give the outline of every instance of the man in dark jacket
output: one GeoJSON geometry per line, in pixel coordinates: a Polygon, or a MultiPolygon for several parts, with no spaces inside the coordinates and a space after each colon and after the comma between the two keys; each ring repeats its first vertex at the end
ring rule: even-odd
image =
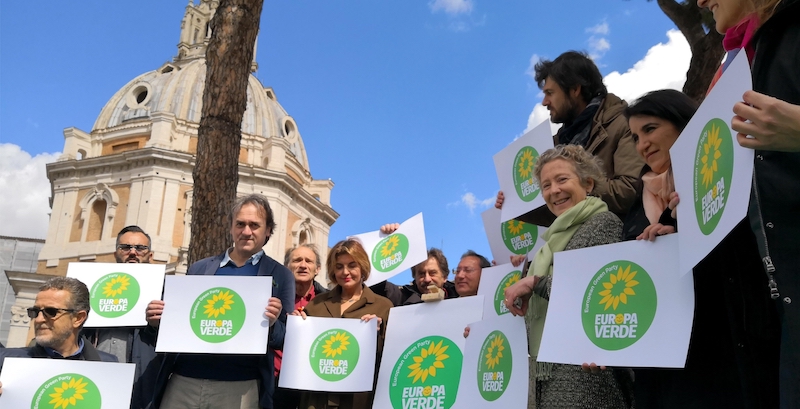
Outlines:
{"type": "MultiPolygon", "coordinates": [[[[261,355],[170,354],[165,358],[156,383],[155,407],[170,408],[174,407],[187,408],[214,407],[219,408],[273,409],[274,384],[274,350],[283,348],[287,310],[283,307],[292,308],[295,292],[294,278],[289,270],[265,254],[263,249],[275,227],[274,216],[266,197],[256,193],[237,199],[230,214],[233,247],[219,255],[206,258],[195,263],[189,268],[188,275],[271,276],[273,280],[273,294],[263,315],[268,319],[270,327],[267,352],[261,355]]],[[[165,306],[163,301],[153,300],[147,310],[148,323],[157,327],[165,306]]]]}
{"type": "MultiPolygon", "coordinates": [[[[117,327],[84,329],[83,334],[98,350],[115,355],[120,362],[132,363],[136,365],[131,403],[131,409],[145,409],[152,399],[155,379],[160,363],[155,352],[155,346],[157,335],[157,329],[149,325],[144,327],[117,327]]],[[[114,255],[117,263],[150,263],[152,256],[151,240],[149,235],[137,226],[133,225],[123,228],[117,235],[115,251],[114,255]]]]}
{"type": "Polygon", "coordinates": [[[429,293],[429,285],[434,285],[443,291],[445,299],[456,298],[459,296],[452,281],[447,280],[449,272],[448,263],[446,258],[440,249],[434,248],[430,248],[428,252],[428,259],[412,267],[411,271],[413,279],[411,283],[401,287],[387,281],[382,283],[377,284],[371,287],[374,292],[391,300],[394,306],[399,306],[410,305],[422,302],[422,295],[429,293]]]}
{"type": "Polygon", "coordinates": [[[0,349],[0,370],[5,357],[43,358],[117,362],[117,358],[113,355],[98,350],[84,340],[79,334],[88,316],[90,308],[89,291],[85,284],[76,279],[67,277],[53,277],[41,286],[35,300],[34,306],[27,309],[28,315],[34,322],[35,338],[33,345],[26,348],[6,348],[0,349]]]}
{"type": "MultiPolygon", "coordinates": [[[[636,151],[636,147],[623,112],[627,104],[615,95],[608,93],[598,68],[586,54],[568,50],[552,61],[542,60],[535,65],[535,78],[544,95],[542,103],[549,110],[551,122],[563,125],[554,137],[554,144],[578,144],[601,160],[606,179],[595,181],[593,193],[601,198],[608,205],[609,209],[623,219],[635,200],[637,179],[644,163],[636,151]]],[[[517,218],[523,221],[547,227],[556,218],[545,206],[517,218]]]]}

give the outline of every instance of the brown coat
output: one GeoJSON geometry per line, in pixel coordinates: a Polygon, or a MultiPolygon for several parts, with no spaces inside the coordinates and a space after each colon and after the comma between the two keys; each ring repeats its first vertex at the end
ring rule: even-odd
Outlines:
{"type": "MultiPolygon", "coordinates": [[[[330,292],[317,295],[305,308],[306,315],[320,317],[347,318],[359,319],[366,314],[374,314],[381,318],[382,322],[379,329],[375,374],[376,380],[382,352],[384,335],[390,309],[394,306],[389,299],[376,294],[364,285],[361,298],[355,302],[341,314],[341,287],[337,286],[330,292]]],[[[306,409],[367,409],[372,408],[373,392],[349,393],[308,392],[302,392],[299,408],[306,409]]]]}
{"type": "MultiPolygon", "coordinates": [[[[586,146],[586,150],[600,159],[606,176],[604,180],[596,181],[592,194],[601,198],[608,206],[610,211],[614,213],[623,220],[636,199],[636,192],[640,172],[645,163],[636,150],[636,144],[633,139],[626,119],[623,113],[628,104],[610,92],[604,99],[593,119],[589,138],[586,146]]],[[[517,218],[519,220],[545,226],[549,226],[556,217],[544,206],[517,218]]],[[[558,145],[558,135],[554,135],[554,143],[558,145]]]]}

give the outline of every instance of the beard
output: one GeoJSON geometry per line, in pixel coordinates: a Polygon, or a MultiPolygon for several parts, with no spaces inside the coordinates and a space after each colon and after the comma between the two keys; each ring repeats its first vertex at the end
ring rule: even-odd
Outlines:
{"type": "Polygon", "coordinates": [[[62,332],[58,332],[54,328],[49,328],[49,334],[36,335],[35,338],[37,344],[41,346],[50,348],[55,349],[60,346],[66,341],[67,341],[72,334],[72,332],[69,328],[62,332]]]}
{"type": "Polygon", "coordinates": [[[567,124],[573,122],[577,118],[580,113],[577,107],[577,101],[568,96],[565,100],[563,104],[555,109],[555,113],[551,117],[551,122],[559,124],[567,124]]]}

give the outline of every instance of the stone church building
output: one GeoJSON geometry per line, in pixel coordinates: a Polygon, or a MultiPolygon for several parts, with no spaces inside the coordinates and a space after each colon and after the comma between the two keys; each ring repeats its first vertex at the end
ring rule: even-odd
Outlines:
{"type": "MultiPolygon", "coordinates": [[[[191,235],[192,179],[206,70],[205,54],[210,35],[208,24],[218,4],[218,0],[200,0],[199,4],[189,3],[182,21],[177,53],[172,61],[134,78],[115,93],[101,110],[90,133],[73,127],[65,129],[63,155],[46,167],[51,186],[51,212],[47,236],[39,254],[35,273],[16,273],[8,277],[15,294],[7,346],[24,346],[33,336],[25,309],[33,305],[38,286],[52,275],[65,275],[69,262],[114,262],[116,232],[129,225],[138,225],[152,236],[153,262],[167,264],[167,274],[184,274],[187,270],[186,258],[191,235]]],[[[269,198],[278,225],[265,248],[266,254],[282,262],[286,249],[301,243],[315,243],[325,260],[330,227],[340,215],[331,207],[332,180],[315,180],[311,175],[306,149],[297,124],[280,104],[273,89],[265,86],[251,73],[247,89],[247,105],[242,124],[242,138],[239,156],[239,194],[260,193],[269,198]]],[[[253,72],[258,68],[255,60],[250,67],[253,72]]]]}

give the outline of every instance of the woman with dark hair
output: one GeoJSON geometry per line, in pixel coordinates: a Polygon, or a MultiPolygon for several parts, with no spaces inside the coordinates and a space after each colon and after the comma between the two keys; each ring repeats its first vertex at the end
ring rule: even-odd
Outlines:
{"type": "MultiPolygon", "coordinates": [[[[383,341],[389,309],[393,307],[392,302],[386,298],[377,295],[364,285],[370,274],[370,264],[368,256],[361,244],[355,240],[349,239],[338,242],[329,251],[326,265],[328,278],[336,286],[329,292],[318,295],[308,303],[304,309],[294,311],[292,315],[340,318],[351,318],[366,321],[378,319],[378,343],[376,365],[376,377],[382,351],[383,341]]],[[[301,402],[299,408],[316,409],[367,409],[372,407],[373,392],[348,393],[304,391],[301,395],[301,402]]]]}
{"type": "MultiPolygon", "coordinates": [[[[719,246],[694,268],[695,298],[695,317],[685,369],[640,368],[635,370],[635,394],[637,408],[744,408],[775,407],[777,394],[776,317],[765,286],[759,285],[761,277],[759,256],[755,250],[755,239],[746,222],[741,222],[719,246]]],[[[655,240],[657,236],[677,232],[675,209],[680,199],[675,192],[671,166],[670,149],[697,109],[697,103],[682,93],[674,90],[659,90],[646,94],[627,108],[625,112],[638,152],[646,163],[642,171],[637,198],[624,223],[623,240],[642,239],[655,240]]]]}

